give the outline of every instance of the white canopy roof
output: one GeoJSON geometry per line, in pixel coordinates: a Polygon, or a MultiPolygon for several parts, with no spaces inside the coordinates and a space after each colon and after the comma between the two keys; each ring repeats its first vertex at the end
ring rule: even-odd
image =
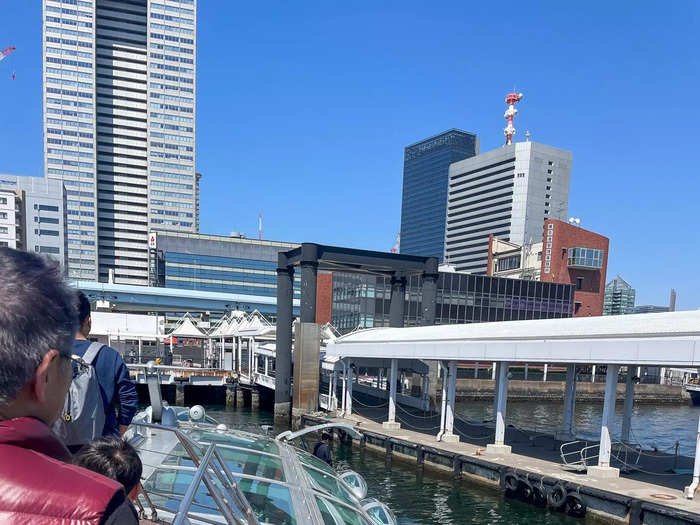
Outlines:
{"type": "Polygon", "coordinates": [[[192,317],[188,314],[186,314],[181,321],[173,331],[167,335],[172,336],[202,338],[208,337],[194,324],[192,317]]]}
{"type": "Polygon", "coordinates": [[[230,324],[228,317],[223,317],[219,323],[208,335],[213,336],[219,337],[227,334],[230,324]]]}
{"type": "Polygon", "coordinates": [[[346,335],[327,345],[327,354],[354,357],[441,359],[471,361],[508,361],[519,362],[663,365],[700,367],[700,311],[541,320],[497,322],[455,325],[443,325],[409,328],[381,328],[365,330],[346,335]]]}

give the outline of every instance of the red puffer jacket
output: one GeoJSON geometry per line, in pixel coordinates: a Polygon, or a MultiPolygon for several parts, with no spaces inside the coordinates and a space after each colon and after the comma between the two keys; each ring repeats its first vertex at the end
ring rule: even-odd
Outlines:
{"type": "Polygon", "coordinates": [[[23,417],[0,422],[0,523],[14,525],[35,524],[78,525],[99,524],[111,500],[122,488],[118,483],[100,475],[67,463],[71,456],[63,444],[56,439],[47,425],[34,418],[23,417]]]}

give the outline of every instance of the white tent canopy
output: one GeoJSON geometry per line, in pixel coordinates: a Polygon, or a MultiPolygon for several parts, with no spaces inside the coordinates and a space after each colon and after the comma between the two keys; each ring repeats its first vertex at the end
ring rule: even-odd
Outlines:
{"type": "Polygon", "coordinates": [[[173,331],[168,334],[168,336],[201,338],[209,337],[201,331],[196,325],[192,316],[188,313],[186,313],[173,331]]]}

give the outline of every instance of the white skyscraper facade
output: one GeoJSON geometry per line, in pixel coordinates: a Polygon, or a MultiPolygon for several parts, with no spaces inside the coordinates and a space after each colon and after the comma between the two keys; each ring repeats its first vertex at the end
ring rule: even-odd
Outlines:
{"type": "Polygon", "coordinates": [[[112,277],[116,283],[146,285],[148,281],[148,232],[159,230],[196,232],[197,224],[195,163],[196,73],[196,0],[44,0],[44,124],[46,177],[62,180],[66,190],[66,204],[68,275],[73,279],[106,281],[112,277]]]}
{"type": "Polygon", "coordinates": [[[487,273],[489,235],[520,245],[531,244],[542,240],[544,219],[567,220],[572,158],[571,152],[532,142],[517,142],[450,165],[445,240],[445,260],[461,271],[473,273],[487,273]]]}

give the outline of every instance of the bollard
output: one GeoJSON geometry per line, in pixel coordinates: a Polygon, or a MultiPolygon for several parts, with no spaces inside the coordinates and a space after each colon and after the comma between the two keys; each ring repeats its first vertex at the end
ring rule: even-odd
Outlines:
{"type": "Polygon", "coordinates": [[[393,449],[391,438],[386,437],[384,445],[385,445],[385,452],[386,456],[390,457],[392,455],[393,449]]]}
{"type": "Polygon", "coordinates": [[[419,465],[423,465],[424,463],[424,456],[425,454],[424,449],[422,445],[418,445],[416,448],[416,454],[417,464],[419,465]]]}
{"type": "Polygon", "coordinates": [[[457,479],[461,478],[462,467],[462,463],[460,458],[458,457],[460,456],[454,456],[453,459],[453,476],[456,480],[457,479]]]}

